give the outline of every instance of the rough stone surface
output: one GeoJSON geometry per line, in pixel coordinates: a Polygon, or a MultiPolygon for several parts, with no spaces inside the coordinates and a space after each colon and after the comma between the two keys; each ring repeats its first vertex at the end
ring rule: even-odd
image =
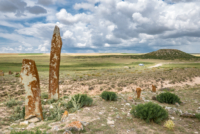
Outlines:
{"type": "Polygon", "coordinates": [[[30,123],[27,127],[26,129],[31,129],[35,127],[35,124],[34,123],[30,123]]]}
{"type": "Polygon", "coordinates": [[[65,125],[66,130],[74,130],[78,131],[83,130],[83,127],[80,121],[75,121],[71,123],[66,125],[66,127],[65,125]]]}
{"type": "Polygon", "coordinates": [[[141,88],[136,88],[137,98],[140,98],[141,92],[141,88]]]}
{"type": "Polygon", "coordinates": [[[156,86],[152,85],[152,92],[156,92],[156,86]]]}
{"type": "Polygon", "coordinates": [[[58,26],[55,26],[52,39],[51,44],[51,50],[50,59],[49,80],[49,99],[56,99],[56,101],[59,97],[59,72],[60,60],[60,56],[62,45],[62,40],[60,36],[60,30],[58,26]]]}
{"type": "Polygon", "coordinates": [[[21,83],[24,85],[26,93],[25,98],[25,119],[28,119],[32,117],[37,117],[41,120],[43,120],[42,110],[41,101],[41,94],[39,77],[35,62],[35,61],[28,59],[23,59],[22,64],[20,79],[21,77],[21,83]]]}

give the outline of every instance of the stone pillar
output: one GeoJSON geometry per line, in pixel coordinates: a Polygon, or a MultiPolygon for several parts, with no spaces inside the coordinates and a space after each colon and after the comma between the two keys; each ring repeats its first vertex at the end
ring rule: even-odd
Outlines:
{"type": "Polygon", "coordinates": [[[60,36],[60,30],[58,26],[55,26],[52,39],[51,44],[51,51],[50,58],[49,75],[49,99],[57,99],[55,100],[59,99],[59,74],[60,60],[60,56],[62,45],[62,40],[60,36]]]}
{"type": "Polygon", "coordinates": [[[141,88],[136,88],[137,97],[139,100],[141,93],[141,88]]]}
{"type": "Polygon", "coordinates": [[[152,92],[156,92],[156,86],[152,85],[152,92]]]}
{"type": "Polygon", "coordinates": [[[1,69],[0,72],[0,76],[4,76],[4,73],[1,69]]]}
{"type": "Polygon", "coordinates": [[[38,72],[36,66],[35,61],[28,59],[23,59],[22,63],[21,74],[20,72],[21,83],[24,85],[26,93],[25,98],[25,119],[28,119],[32,117],[37,117],[41,120],[43,120],[42,108],[41,103],[41,95],[40,84],[38,72]]]}

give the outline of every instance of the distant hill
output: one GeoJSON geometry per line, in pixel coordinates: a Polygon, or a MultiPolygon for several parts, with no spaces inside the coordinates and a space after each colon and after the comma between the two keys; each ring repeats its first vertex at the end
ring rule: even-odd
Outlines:
{"type": "Polygon", "coordinates": [[[168,60],[179,59],[190,59],[199,58],[197,57],[192,55],[176,49],[162,49],[155,51],[142,55],[140,55],[142,59],[143,58],[148,59],[146,58],[153,59],[164,59],[168,60]]]}

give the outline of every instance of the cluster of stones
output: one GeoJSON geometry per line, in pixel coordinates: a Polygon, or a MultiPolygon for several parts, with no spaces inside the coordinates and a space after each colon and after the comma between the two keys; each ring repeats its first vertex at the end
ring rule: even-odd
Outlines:
{"type": "MultiPolygon", "coordinates": [[[[26,91],[25,100],[25,119],[29,119],[33,117],[37,117],[38,119],[43,120],[42,108],[41,103],[41,94],[39,77],[36,65],[34,60],[29,59],[23,59],[22,64],[22,66],[20,74],[21,82],[24,86],[26,91]]],[[[60,35],[60,31],[57,25],[55,28],[53,34],[51,45],[50,65],[49,80],[49,99],[53,98],[54,99],[59,99],[59,72],[60,58],[60,54],[62,45],[62,41],[60,35]]],[[[11,70],[10,72],[9,70],[9,74],[12,74],[11,70]]],[[[0,75],[2,74],[0,71],[0,75]]],[[[16,74],[17,75],[20,73],[16,74]]]]}

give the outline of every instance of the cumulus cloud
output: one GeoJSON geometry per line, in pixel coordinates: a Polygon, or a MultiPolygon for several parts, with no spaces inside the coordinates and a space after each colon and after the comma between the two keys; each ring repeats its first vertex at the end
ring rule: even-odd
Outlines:
{"type": "MultiPolygon", "coordinates": [[[[62,50],[66,52],[121,52],[119,51],[128,52],[148,52],[162,48],[174,48],[188,51],[196,51],[197,44],[200,42],[199,36],[200,30],[200,3],[196,0],[150,0],[124,0],[126,1],[118,0],[86,0],[66,1],[64,6],[58,8],[58,12],[55,6],[65,1],[62,0],[57,1],[53,0],[35,0],[34,1],[26,0],[19,8],[19,4],[23,0],[2,0],[3,3],[0,7],[0,12],[5,12],[9,19],[11,13],[16,15],[18,13],[22,15],[36,15],[32,17],[42,15],[46,15],[46,20],[43,22],[35,22],[25,26],[19,24],[20,29],[13,26],[15,34],[9,34],[14,35],[13,39],[19,36],[20,39],[32,36],[31,40],[36,39],[39,41],[39,45],[32,47],[32,51],[46,51],[50,49],[45,45],[45,41],[51,40],[54,27],[57,21],[60,28],[63,42],[62,50]],[[188,45],[194,47],[194,49],[188,49],[188,45]],[[3,4],[9,8],[7,10],[2,6],[3,4]]],[[[0,23],[5,26],[10,26],[14,23],[6,23],[5,21],[0,23]]],[[[22,44],[22,50],[26,50],[26,44],[22,44]]],[[[0,33],[0,37],[6,38],[7,36],[0,33]]],[[[28,44],[33,44],[31,41],[26,40],[28,44]]],[[[0,18],[2,18],[2,14],[0,14],[0,18]]]]}
{"type": "Polygon", "coordinates": [[[31,7],[27,7],[26,9],[28,9],[26,10],[33,14],[40,14],[47,13],[47,10],[40,6],[35,6],[31,7]]]}

